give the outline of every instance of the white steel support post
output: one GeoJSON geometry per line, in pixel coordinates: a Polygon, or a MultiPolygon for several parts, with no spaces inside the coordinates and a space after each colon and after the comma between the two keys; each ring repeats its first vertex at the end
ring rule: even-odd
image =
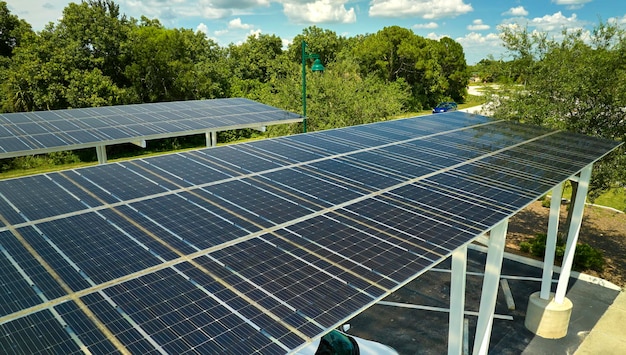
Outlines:
{"type": "Polygon", "coordinates": [[[96,150],[98,162],[99,164],[103,164],[107,163],[107,159],[106,146],[104,145],[99,145],[101,146],[96,146],[96,150]]]}
{"type": "Polygon", "coordinates": [[[207,132],[205,133],[206,141],[206,146],[209,147],[215,147],[217,144],[217,132],[215,131],[210,131],[212,132],[207,132]]]}
{"type": "Polygon", "coordinates": [[[490,236],[482,290],[473,351],[474,355],[479,355],[487,354],[488,351],[497,297],[503,257],[504,253],[505,241],[508,225],[508,218],[492,228],[490,236]]]}
{"type": "Polygon", "coordinates": [[[576,246],[582,222],[583,212],[592,170],[592,163],[581,170],[576,192],[576,196],[572,196],[572,200],[574,201],[571,220],[569,228],[565,252],[562,264],[554,300],[558,304],[562,304],[564,301],[572,266],[576,246]]]}
{"type": "Polygon", "coordinates": [[[448,355],[454,355],[462,354],[463,349],[464,331],[465,288],[466,284],[467,254],[467,246],[463,246],[452,253],[451,281],[450,292],[449,334],[448,339],[448,355]]]}
{"type": "Polygon", "coordinates": [[[563,189],[563,183],[559,183],[552,191],[552,196],[550,206],[550,211],[547,234],[546,246],[545,250],[543,271],[541,287],[540,298],[545,300],[549,300],[550,296],[556,249],[557,238],[559,223],[561,201],[563,189]]]}

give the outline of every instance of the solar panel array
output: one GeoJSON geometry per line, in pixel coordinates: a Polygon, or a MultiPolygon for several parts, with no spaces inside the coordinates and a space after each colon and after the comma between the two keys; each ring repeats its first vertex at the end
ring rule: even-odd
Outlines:
{"type": "Polygon", "coordinates": [[[243,98],[169,102],[47,111],[0,114],[0,158],[5,158],[63,150],[86,148],[109,144],[115,144],[199,133],[245,128],[255,128],[260,126],[284,123],[299,122],[303,119],[299,115],[243,98]]]}
{"type": "Polygon", "coordinates": [[[480,235],[616,147],[614,142],[455,112],[319,132],[0,181],[0,352],[5,353],[191,353],[285,353],[296,350],[393,292],[480,235]]]}

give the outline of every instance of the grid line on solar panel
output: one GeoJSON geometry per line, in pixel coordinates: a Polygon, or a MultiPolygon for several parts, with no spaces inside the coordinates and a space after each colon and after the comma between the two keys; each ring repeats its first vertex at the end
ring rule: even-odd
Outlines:
{"type": "MultiPolygon", "coordinates": [[[[385,181],[382,176],[371,181],[377,181],[375,182],[381,186],[389,187],[389,182],[385,181]]],[[[248,174],[248,176],[254,176],[258,174],[274,171],[274,169],[253,173],[248,174]]],[[[353,152],[354,153],[373,150],[379,147],[374,147],[370,149],[365,149],[353,152]]],[[[348,155],[351,153],[344,153],[332,157],[335,158],[348,155]]],[[[330,158],[322,158],[317,161],[324,162],[328,162],[330,158]]],[[[176,193],[176,190],[162,193],[161,195],[165,195],[171,193],[176,193]]],[[[288,167],[282,166],[283,167],[274,168],[277,170],[284,169],[288,167]]],[[[156,197],[160,194],[156,194],[146,198],[156,197]]],[[[299,164],[293,164],[293,166],[305,165],[301,163],[299,164]]],[[[459,128],[454,130],[455,131],[464,129],[463,128],[459,128]]],[[[412,140],[417,140],[423,137],[419,137],[412,140]]],[[[314,165],[310,162],[307,162],[308,165],[314,165]]],[[[207,155],[207,153],[199,152],[204,155],[207,155]]],[[[205,186],[199,186],[196,188],[201,188],[205,186]]],[[[120,204],[124,204],[121,201],[120,204]]],[[[392,144],[386,144],[389,145],[394,145],[392,144]]],[[[305,135],[301,137],[306,137],[305,135]]]]}
{"type": "Polygon", "coordinates": [[[493,184],[489,185],[484,182],[470,180],[460,176],[452,175],[449,171],[423,180],[416,184],[422,184],[433,190],[438,191],[462,198],[470,199],[474,201],[491,205],[498,206],[511,212],[517,211],[520,207],[524,206],[524,203],[520,204],[520,201],[526,201],[534,195],[526,196],[515,189],[506,189],[500,184],[495,185],[493,184]]]}
{"type": "MultiPolygon", "coordinates": [[[[73,292],[72,288],[65,282],[57,270],[49,263],[42,256],[29,242],[26,235],[24,235],[19,231],[14,228],[11,232],[22,245],[32,256],[36,258],[40,265],[43,266],[47,273],[53,277],[54,279],[65,292],[66,294],[71,295],[73,292]]],[[[114,344],[119,349],[123,349],[123,346],[114,337],[110,330],[106,328],[84,304],[78,300],[75,300],[83,311],[98,327],[114,344]]],[[[15,321],[20,321],[23,317],[18,317],[15,321]]],[[[41,305],[30,307],[32,308],[36,308],[41,305]]],[[[24,232],[29,232],[32,230],[29,229],[24,232]]],[[[65,261],[68,261],[66,257],[65,261]]],[[[71,260],[69,264],[71,265],[71,260]]]]}
{"type": "Polygon", "coordinates": [[[467,164],[448,171],[456,175],[465,177],[468,179],[491,184],[500,184],[508,189],[515,189],[530,196],[534,196],[538,193],[547,191],[554,186],[544,181],[537,181],[527,176],[506,174],[495,166],[491,166],[476,164],[467,164]]]}
{"type": "Polygon", "coordinates": [[[73,340],[69,332],[55,318],[51,311],[46,310],[40,312],[34,313],[8,323],[0,324],[0,329],[3,335],[0,339],[0,352],[7,354],[45,354],[50,352],[55,353],[69,354],[81,352],[81,347],[73,340]]]}
{"type": "MultiPolygon", "coordinates": [[[[131,107],[125,109],[106,107],[66,110],[50,113],[44,111],[33,113],[16,113],[0,115],[1,126],[11,134],[0,136],[3,149],[6,153],[35,151],[67,146],[86,147],[105,142],[126,142],[132,138],[136,139],[142,137],[156,138],[182,132],[200,132],[211,129],[219,130],[252,127],[258,125],[275,124],[283,122],[294,122],[300,120],[299,115],[244,99],[245,100],[232,100],[228,110],[217,111],[210,108],[217,103],[213,100],[207,105],[196,105],[198,110],[187,110],[188,115],[180,115],[180,112],[171,112],[175,107],[165,105],[143,104],[147,108],[140,111],[142,116],[136,117],[131,107]],[[145,118],[146,114],[161,118],[147,124],[145,118]],[[247,108],[240,110],[234,109],[241,104],[247,108]],[[17,138],[22,144],[9,143],[17,138]],[[207,116],[207,110],[213,112],[207,116]]],[[[192,102],[186,102],[178,105],[181,112],[184,106],[194,106],[192,102]]]]}
{"type": "MultiPolygon", "coordinates": [[[[463,233],[453,230],[451,234],[450,231],[445,229],[451,226],[447,225],[439,225],[441,226],[436,226],[431,229],[427,230],[427,232],[433,231],[438,233],[432,233],[437,236],[438,234],[447,236],[447,240],[439,240],[440,245],[445,249],[449,250],[453,250],[457,246],[467,242],[469,240],[476,234],[470,232],[471,236],[467,233],[463,233]]],[[[291,252],[295,255],[296,254],[300,256],[304,260],[308,260],[313,266],[321,262],[314,258],[310,255],[311,250],[309,250],[301,245],[297,246],[289,244],[290,247],[297,247],[291,252]]],[[[380,201],[380,199],[386,198],[385,191],[372,193],[370,196],[366,196],[363,198],[357,198],[353,200],[347,202],[342,205],[347,208],[352,208],[356,204],[360,202],[364,201],[364,198],[370,198],[374,197],[372,201],[380,201]]],[[[293,221],[293,223],[306,223],[316,216],[319,216],[319,213],[315,213],[308,216],[301,221],[293,221]]],[[[286,228],[285,233],[289,234],[293,234],[293,228],[289,227],[290,225],[294,225],[296,224],[285,223],[282,227],[286,228]],[[287,232],[291,231],[291,233],[287,232]]],[[[477,166],[480,162],[482,158],[487,159],[491,156],[497,156],[497,153],[495,154],[492,153],[484,157],[480,157],[480,158],[473,161],[477,166]]],[[[340,314],[331,314],[329,319],[341,319],[346,314],[342,313],[340,314]]],[[[337,259],[333,257],[329,257],[328,261],[339,264],[341,259],[337,259]]],[[[405,225],[401,225],[400,222],[401,227],[410,232],[414,232],[414,230],[411,230],[411,226],[405,225]]],[[[359,218],[363,219],[363,215],[358,215],[351,214],[351,218],[355,220],[359,218]]],[[[328,209],[323,211],[325,213],[331,212],[333,213],[337,213],[338,209],[328,209]]],[[[394,188],[401,188],[403,186],[407,188],[412,187],[406,184],[397,184],[401,186],[394,186],[394,188]]],[[[463,166],[463,164],[457,164],[449,167],[447,171],[452,171],[451,168],[463,166]]],[[[287,168],[283,168],[276,169],[270,169],[269,171],[281,171],[287,168]]],[[[390,226],[383,224],[377,224],[382,229],[390,226]]],[[[283,232],[276,229],[276,232],[273,233],[274,236],[283,232]]],[[[264,171],[259,174],[262,178],[263,174],[268,174],[268,171],[264,171]]],[[[238,241],[238,243],[244,243],[247,239],[245,238],[238,241]]],[[[287,241],[283,240],[282,243],[284,248],[287,241]]],[[[249,177],[256,176],[256,174],[249,174],[248,178],[249,177]]],[[[425,177],[421,177],[413,180],[420,181],[420,179],[425,177]]],[[[423,239],[422,242],[429,240],[427,239],[423,239]]],[[[405,234],[408,238],[409,233],[405,234]]],[[[289,168],[293,168],[292,164],[289,168]]],[[[367,208],[363,210],[363,211],[367,211],[367,208]]],[[[392,191],[388,189],[387,192],[392,191]]],[[[373,149],[368,151],[374,151],[373,149]]],[[[439,170],[438,173],[442,173],[439,170]]],[[[432,178],[435,175],[431,175],[432,178]]],[[[336,206],[338,208],[341,206],[336,206]]],[[[259,237],[260,239],[264,237],[259,237]]],[[[412,223],[413,221],[408,222],[412,223]]]]}
{"type": "MultiPolygon", "coordinates": [[[[280,243],[293,247],[286,243],[289,233],[282,232],[271,236],[264,236],[268,240],[258,239],[227,248],[210,254],[220,264],[220,268],[235,287],[252,292],[260,287],[265,293],[274,295],[264,297],[267,304],[273,308],[287,307],[287,312],[294,312],[302,317],[300,320],[291,319],[301,326],[311,321],[314,326],[306,330],[308,336],[315,336],[322,330],[338,321],[318,319],[319,315],[313,311],[311,302],[326,305],[320,309],[331,307],[354,307],[355,298],[370,303],[376,298],[366,289],[360,289],[355,286],[363,281],[351,282],[357,273],[350,274],[334,266],[332,262],[312,263],[280,247],[280,243]]],[[[370,289],[375,289],[370,280],[364,284],[370,289]]],[[[380,295],[380,289],[373,294],[380,295]]]]}
{"type": "MultiPolygon", "coordinates": [[[[237,333],[237,340],[254,335],[265,337],[260,330],[266,324],[273,321],[280,325],[282,322],[248,297],[225,283],[211,270],[196,261],[191,261],[171,269],[166,269],[128,281],[123,284],[113,286],[107,291],[122,309],[128,309],[129,316],[141,326],[154,334],[156,340],[167,350],[171,350],[172,343],[178,342],[180,337],[166,330],[171,328],[167,324],[157,325],[156,322],[163,322],[161,318],[169,315],[177,323],[193,321],[189,315],[205,315],[212,318],[200,322],[201,326],[194,326],[197,330],[202,329],[208,333],[207,340],[218,338],[220,334],[237,333]],[[181,298],[189,300],[178,303],[188,304],[188,308],[197,308],[185,310],[172,303],[181,298]],[[159,314],[158,318],[153,318],[149,314],[159,314]],[[248,329],[240,329],[243,325],[248,329]]],[[[278,334],[274,334],[276,338],[282,338],[289,334],[299,334],[299,332],[287,325],[281,329],[278,334]]],[[[300,333],[298,344],[307,338],[300,333]]],[[[283,352],[290,349],[282,345],[283,352]]],[[[262,343],[272,343],[270,338],[262,343]]]]}

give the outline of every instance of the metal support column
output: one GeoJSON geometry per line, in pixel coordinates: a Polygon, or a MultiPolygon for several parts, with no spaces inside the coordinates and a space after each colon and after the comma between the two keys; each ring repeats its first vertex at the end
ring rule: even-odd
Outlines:
{"type": "Polygon", "coordinates": [[[550,211],[547,234],[546,246],[545,250],[543,271],[541,287],[540,298],[545,300],[549,300],[550,296],[553,272],[559,222],[561,201],[563,189],[563,183],[560,183],[553,189],[550,207],[550,211]]]}
{"type": "Polygon", "coordinates": [[[464,330],[464,319],[465,297],[467,258],[467,246],[464,246],[453,252],[452,257],[450,297],[449,330],[448,343],[448,355],[454,355],[461,354],[463,350],[464,330]]]}
{"type": "Polygon", "coordinates": [[[473,351],[473,355],[483,354],[487,354],[491,333],[497,297],[506,236],[508,225],[508,218],[492,228],[490,235],[488,250],[481,296],[480,305],[473,351]]]}
{"type": "Polygon", "coordinates": [[[210,131],[212,132],[207,132],[205,133],[206,141],[206,146],[209,147],[213,147],[217,146],[217,132],[215,131],[210,131]]]}
{"type": "Polygon", "coordinates": [[[107,159],[106,146],[104,145],[100,145],[102,146],[96,146],[96,150],[98,162],[99,164],[103,164],[107,163],[107,159]]]}
{"type": "Polygon", "coordinates": [[[572,196],[572,201],[574,201],[571,220],[569,227],[565,253],[561,267],[561,271],[555,295],[554,301],[558,304],[562,304],[564,300],[568,284],[576,246],[582,222],[583,212],[592,170],[592,163],[581,170],[578,184],[578,188],[575,196],[572,196]]]}

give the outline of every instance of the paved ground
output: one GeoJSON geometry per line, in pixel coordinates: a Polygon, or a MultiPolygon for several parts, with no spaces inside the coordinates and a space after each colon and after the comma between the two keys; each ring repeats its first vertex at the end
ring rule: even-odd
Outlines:
{"type": "MultiPolygon", "coordinates": [[[[499,292],[489,354],[570,354],[574,353],[605,312],[620,293],[615,287],[606,287],[599,284],[597,279],[595,283],[572,278],[567,295],[574,305],[567,336],[561,339],[554,340],[544,339],[536,336],[525,328],[524,323],[525,313],[529,296],[540,289],[541,269],[506,258],[503,263],[502,278],[506,278],[512,292],[515,303],[515,311],[508,308],[501,288],[499,292]]],[[[350,321],[352,327],[349,333],[384,343],[393,347],[402,354],[443,354],[447,352],[448,321],[448,313],[444,311],[413,309],[380,304],[372,307],[350,321]]],[[[426,273],[385,299],[386,302],[436,307],[445,309],[449,308],[450,261],[446,260],[434,269],[426,273]]],[[[468,254],[468,273],[466,291],[466,311],[478,311],[479,300],[485,259],[485,254],[471,249],[468,254]]],[[[467,315],[469,326],[469,348],[471,353],[477,317],[472,315],[467,315]]],[[[619,328],[607,326],[622,331],[621,341],[624,337],[622,327],[626,322],[626,301],[622,306],[623,313],[618,316],[619,328]]],[[[626,353],[626,341],[618,342],[610,347],[621,354],[626,353]]],[[[592,352],[580,352],[584,354],[600,354],[592,348],[592,352]]],[[[598,333],[598,339],[607,335],[598,333]]],[[[559,277],[556,273],[554,280],[559,277]]],[[[553,290],[557,284],[553,283],[553,290]]]]}

